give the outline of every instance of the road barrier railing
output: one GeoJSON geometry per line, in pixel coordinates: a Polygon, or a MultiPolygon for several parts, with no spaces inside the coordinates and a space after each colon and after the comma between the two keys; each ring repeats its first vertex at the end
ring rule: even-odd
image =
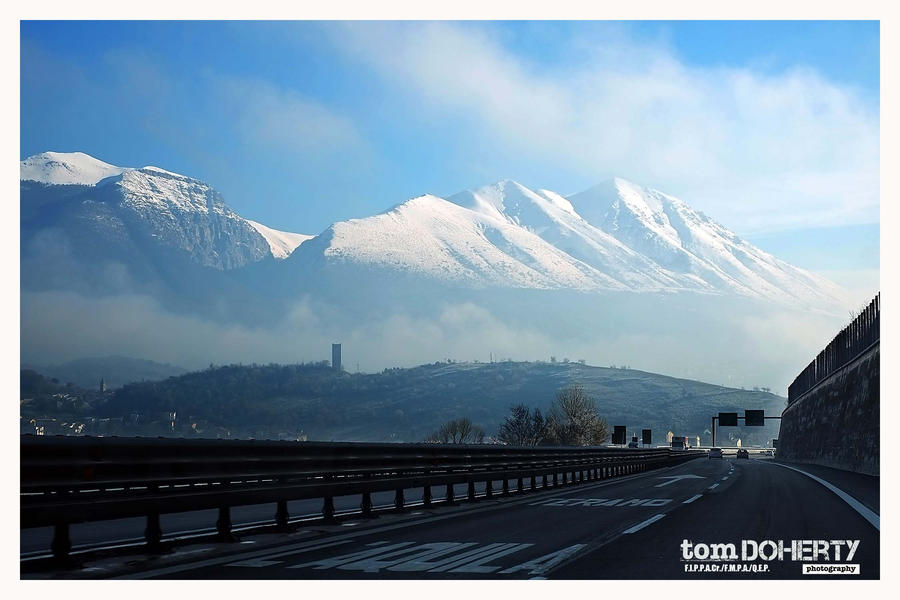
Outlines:
{"type": "Polygon", "coordinates": [[[288,501],[322,498],[322,516],[326,521],[335,519],[334,497],[361,495],[360,510],[365,517],[373,513],[372,492],[395,491],[394,510],[405,508],[405,490],[421,488],[423,505],[455,504],[454,484],[467,484],[467,500],[476,501],[475,483],[484,483],[486,498],[615,477],[678,464],[706,453],[665,449],[631,449],[596,447],[519,447],[496,445],[288,442],[281,441],[42,436],[22,435],[21,440],[20,518],[22,528],[54,526],[52,552],[57,559],[65,560],[71,550],[69,526],[74,523],[146,516],[145,540],[151,549],[161,546],[160,514],[218,508],[217,536],[233,540],[230,507],[274,502],[273,525],[288,528],[288,501]],[[443,501],[432,500],[432,487],[446,486],[443,501]]]}
{"type": "Polygon", "coordinates": [[[808,392],[831,375],[850,363],[880,342],[880,294],[879,292],[866,308],[862,309],[857,317],[837,335],[795,379],[788,388],[788,404],[792,405],[808,392]]]}

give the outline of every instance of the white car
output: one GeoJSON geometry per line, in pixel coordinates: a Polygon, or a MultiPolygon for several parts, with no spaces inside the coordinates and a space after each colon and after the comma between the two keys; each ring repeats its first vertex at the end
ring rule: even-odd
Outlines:
{"type": "Polygon", "coordinates": [[[723,459],[723,453],[722,448],[714,447],[709,449],[708,455],[709,460],[713,458],[723,459]]]}

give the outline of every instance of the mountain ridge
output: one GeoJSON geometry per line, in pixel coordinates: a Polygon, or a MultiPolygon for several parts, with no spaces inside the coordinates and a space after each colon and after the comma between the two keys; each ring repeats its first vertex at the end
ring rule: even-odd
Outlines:
{"type": "Polygon", "coordinates": [[[404,272],[442,283],[478,288],[495,287],[596,291],[675,292],[744,296],[809,309],[833,309],[843,301],[841,289],[831,282],[765,253],[678,198],[617,177],[567,197],[545,189],[534,191],[510,179],[442,198],[428,194],[407,200],[373,216],[336,222],[315,236],[280,231],[239,216],[209,184],[156,167],[130,168],[114,166],[84,154],[45,152],[20,162],[20,180],[42,183],[49,188],[84,186],[80,209],[88,219],[97,196],[115,194],[115,201],[141,222],[147,237],[187,255],[197,265],[223,270],[238,269],[270,256],[291,266],[290,279],[305,280],[307,270],[339,265],[404,272]]]}

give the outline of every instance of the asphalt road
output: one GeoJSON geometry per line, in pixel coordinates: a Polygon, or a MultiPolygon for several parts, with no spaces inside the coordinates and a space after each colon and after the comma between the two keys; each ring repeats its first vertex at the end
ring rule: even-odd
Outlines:
{"type": "Polygon", "coordinates": [[[700,459],[674,467],[607,481],[584,483],[544,491],[432,509],[413,508],[402,514],[369,519],[346,518],[334,525],[313,524],[291,534],[255,533],[244,536],[239,544],[205,543],[180,547],[170,554],[117,560],[113,557],[84,564],[84,569],[42,576],[186,579],[469,579],[478,578],[503,579],[678,579],[711,578],[802,579],[813,577],[878,579],[879,575],[879,530],[836,494],[807,476],[767,460],[700,459]],[[803,575],[803,564],[859,564],[859,575],[803,575]],[[736,559],[709,560],[702,552],[712,544],[734,544],[736,559]],[[741,555],[759,547],[764,558],[741,555]],[[780,541],[786,552],[772,556],[780,541]]]}

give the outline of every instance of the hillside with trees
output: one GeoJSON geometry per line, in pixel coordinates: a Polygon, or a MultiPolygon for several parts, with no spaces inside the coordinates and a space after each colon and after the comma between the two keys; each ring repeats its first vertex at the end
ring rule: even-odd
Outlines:
{"type": "MultiPolygon", "coordinates": [[[[630,432],[652,427],[655,443],[664,443],[665,432],[709,438],[710,416],[718,412],[762,408],[770,415],[780,414],[786,400],[767,392],[742,390],[623,368],[596,367],[577,363],[504,362],[494,363],[435,363],[407,369],[388,369],[378,374],[355,374],[333,370],[324,362],[304,365],[230,365],[210,368],[161,381],[128,384],[114,393],[99,409],[103,417],[135,424],[130,435],[182,435],[218,437],[363,441],[421,441],[432,437],[442,425],[464,418],[485,434],[485,441],[496,439],[513,406],[521,405],[550,419],[552,405],[561,389],[578,385],[611,429],[614,424],[626,425],[630,432]]],[[[724,444],[729,434],[743,438],[743,443],[760,443],[777,436],[777,423],[764,428],[746,428],[719,432],[724,444]]],[[[117,435],[129,435],[127,427],[117,435]]]]}

